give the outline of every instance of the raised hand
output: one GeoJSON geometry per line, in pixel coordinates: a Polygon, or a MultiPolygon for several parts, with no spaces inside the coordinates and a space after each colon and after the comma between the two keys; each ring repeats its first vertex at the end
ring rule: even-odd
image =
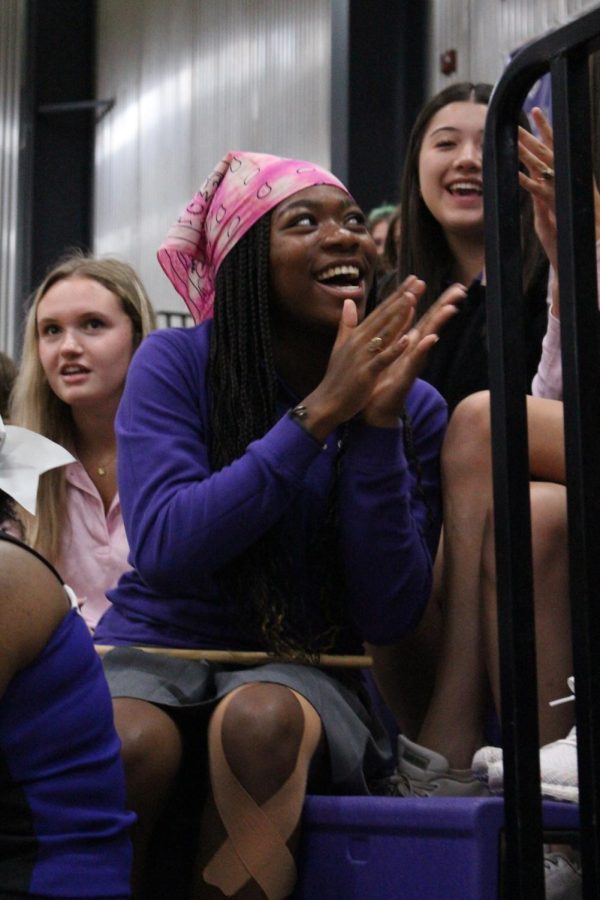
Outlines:
{"type": "Polygon", "coordinates": [[[519,157],[528,173],[519,172],[520,185],[531,194],[534,208],[534,223],[536,232],[554,270],[558,271],[556,228],[554,177],[554,160],[553,131],[541,109],[535,107],[531,113],[541,138],[539,139],[523,128],[519,127],[519,157]]]}
{"type": "Polygon", "coordinates": [[[425,288],[424,283],[414,276],[409,276],[395,293],[389,297],[359,324],[355,304],[350,300],[345,301],[336,339],[324,377],[315,390],[301,402],[306,411],[301,423],[318,440],[323,440],[336,426],[362,412],[369,401],[381,374],[394,363],[410,344],[411,339],[407,334],[414,320],[416,301],[425,288]]]}
{"type": "MultiPolygon", "coordinates": [[[[524,129],[519,128],[519,155],[522,163],[527,167],[529,174],[519,173],[520,184],[532,195],[534,210],[534,224],[539,238],[555,272],[558,273],[557,234],[555,207],[553,134],[553,131],[542,111],[536,107],[531,112],[540,135],[540,141],[524,129]]],[[[600,241],[600,193],[594,180],[595,236],[600,241]]],[[[552,313],[559,316],[559,305],[558,282],[554,280],[552,292],[552,313]]]]}
{"type": "Polygon", "coordinates": [[[466,291],[463,285],[455,284],[448,288],[416,323],[402,341],[402,352],[392,363],[383,370],[378,379],[363,413],[364,420],[369,424],[381,427],[395,427],[403,408],[406,396],[425,363],[429,350],[434,346],[443,327],[458,312],[458,305],[465,295],[466,291]]]}

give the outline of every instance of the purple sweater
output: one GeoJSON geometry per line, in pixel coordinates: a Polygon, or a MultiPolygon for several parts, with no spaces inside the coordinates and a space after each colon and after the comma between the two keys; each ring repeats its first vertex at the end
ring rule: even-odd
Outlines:
{"type": "MultiPolygon", "coordinates": [[[[220,570],[276,523],[281,522],[290,572],[306,610],[306,628],[321,630],[318,574],[309,548],[325,510],[337,445],[335,433],[323,448],[285,413],[299,400],[280,387],[280,420],[260,439],[251,443],[241,458],[213,473],[208,459],[207,440],[209,398],[206,377],[211,323],[194,328],[159,331],[145,340],[132,362],[117,419],[120,495],[133,568],[108,595],[113,604],[97,627],[95,638],[100,643],[146,643],[207,648],[260,649],[240,625],[235,602],[220,593],[216,576],[220,570]]],[[[402,429],[379,429],[353,421],[339,474],[339,551],[347,588],[345,602],[356,636],[337,650],[356,650],[361,639],[382,645],[398,639],[416,626],[430,594],[432,565],[441,526],[439,456],[446,423],[446,405],[438,393],[427,383],[417,380],[407,400],[421,472],[419,477],[405,455],[402,429]]]]}

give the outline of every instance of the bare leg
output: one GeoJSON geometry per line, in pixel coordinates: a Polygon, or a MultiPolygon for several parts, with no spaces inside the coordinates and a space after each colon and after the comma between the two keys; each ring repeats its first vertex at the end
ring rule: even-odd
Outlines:
{"type": "Polygon", "coordinates": [[[126,777],[128,805],[139,817],[132,834],[134,853],[132,881],[134,897],[140,897],[146,851],[156,822],[163,808],[180,766],[182,753],[182,741],[178,728],[166,712],[146,701],[126,698],[117,698],[113,702],[116,729],[122,744],[122,755],[126,777]]]}
{"type": "Polygon", "coordinates": [[[480,611],[480,569],[484,526],[492,501],[489,407],[489,397],[487,393],[473,395],[461,403],[454,412],[447,433],[442,456],[442,472],[444,499],[444,552],[445,592],[443,640],[437,669],[435,690],[418,739],[418,743],[444,754],[453,768],[467,768],[482,739],[486,681],[482,647],[480,611]]]}
{"type": "MultiPolygon", "coordinates": [[[[469,766],[474,750],[481,746],[487,669],[483,654],[483,636],[481,620],[481,568],[484,534],[493,501],[489,393],[483,392],[466,398],[456,409],[449,424],[442,455],[442,484],[444,496],[443,578],[439,577],[440,559],[436,560],[438,594],[430,603],[422,629],[392,648],[379,648],[374,657],[376,678],[389,705],[399,716],[399,725],[411,739],[414,724],[419,721],[419,704],[430,690],[432,661],[437,666],[434,691],[417,738],[418,743],[445,755],[453,769],[469,766]],[[425,669],[389,662],[390,654],[404,655],[410,661],[419,660],[419,644],[423,642],[423,634],[426,638],[425,669]],[[433,629],[430,624],[440,604],[441,595],[442,623],[433,629]],[[427,686],[425,695],[418,681],[423,677],[427,686]],[[435,641],[440,636],[437,659],[435,641]],[[400,715],[411,712],[404,722],[400,715]]],[[[533,476],[559,482],[564,480],[564,460],[562,402],[529,397],[528,405],[530,468],[533,476]]]]}
{"type": "MultiPolygon", "coordinates": [[[[549,701],[564,696],[567,677],[572,674],[571,626],[568,583],[566,490],[562,485],[538,482],[531,485],[531,503],[534,589],[540,740],[543,745],[566,735],[574,720],[573,703],[550,708],[549,701]]],[[[499,664],[493,523],[489,519],[486,531],[482,570],[482,585],[485,647],[491,685],[497,710],[500,709],[499,664]]]]}
{"type": "Polygon", "coordinates": [[[481,739],[483,696],[485,682],[481,648],[479,607],[480,597],[479,585],[482,539],[485,520],[492,501],[489,401],[488,392],[484,392],[467,397],[456,409],[450,421],[442,453],[442,484],[444,499],[444,529],[434,568],[434,591],[421,625],[415,633],[393,647],[369,649],[374,658],[374,674],[385,700],[397,717],[401,730],[410,738],[446,756],[453,768],[466,768],[481,739]]]}
{"type": "Polygon", "coordinates": [[[443,550],[441,543],[434,566],[432,595],[426,610],[414,633],[397,644],[381,646],[366,644],[366,651],[373,657],[373,674],[380,693],[395,718],[401,732],[413,741],[417,740],[432,695],[442,635],[442,600],[443,550]]]}
{"type": "Polygon", "coordinates": [[[563,406],[562,402],[534,397],[527,397],[527,404],[529,461],[530,474],[537,479],[561,484],[565,484],[564,433],[564,427],[563,406]]]}
{"type": "MultiPolygon", "coordinates": [[[[223,751],[232,773],[249,797],[250,804],[261,807],[281,791],[294,771],[302,770],[303,787],[295,800],[298,806],[297,818],[299,822],[309,768],[320,760],[322,751],[322,738],[319,727],[317,738],[318,744],[316,754],[304,757],[299,753],[305,727],[303,712],[295,695],[284,686],[266,683],[257,683],[239,690],[226,707],[222,722],[223,751]]],[[[200,846],[193,897],[205,900],[224,897],[220,889],[204,881],[203,874],[207,864],[227,839],[227,834],[213,798],[209,798],[203,817],[200,835],[200,846]]],[[[265,896],[256,882],[250,878],[232,894],[239,900],[251,900],[265,896]]],[[[294,851],[297,844],[298,826],[286,842],[290,850],[294,851]]]]}

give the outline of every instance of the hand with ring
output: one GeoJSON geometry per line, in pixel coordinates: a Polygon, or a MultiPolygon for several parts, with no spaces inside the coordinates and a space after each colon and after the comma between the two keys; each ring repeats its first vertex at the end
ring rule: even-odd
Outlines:
{"type": "MultiPolygon", "coordinates": [[[[534,222],[536,231],[554,271],[558,271],[556,224],[555,208],[553,131],[542,111],[536,107],[532,110],[532,116],[540,136],[539,140],[524,129],[519,128],[519,155],[521,162],[528,170],[528,174],[519,171],[519,182],[532,196],[535,218],[534,222]]],[[[595,235],[596,241],[600,240],[600,193],[594,180],[595,235]]],[[[558,295],[553,300],[554,311],[558,314],[558,295]]]]}
{"type": "Polygon", "coordinates": [[[380,336],[375,336],[368,341],[367,346],[367,351],[371,353],[376,353],[380,352],[383,348],[384,344],[384,339],[380,336]]]}
{"type": "Polygon", "coordinates": [[[519,181],[522,187],[530,193],[533,202],[535,230],[553,268],[557,272],[557,251],[555,206],[553,130],[541,109],[535,107],[532,111],[532,117],[539,134],[539,139],[523,128],[519,127],[519,157],[527,172],[519,171],[519,181]]]}
{"type": "Polygon", "coordinates": [[[316,440],[324,440],[334,428],[360,414],[368,403],[381,373],[392,365],[405,349],[405,335],[413,324],[417,299],[424,292],[425,284],[414,276],[409,276],[395,293],[381,303],[359,323],[356,303],[351,298],[344,301],[336,339],[323,378],[315,388],[301,400],[301,404],[308,409],[312,420],[310,430],[316,440]]]}
{"type": "Polygon", "coordinates": [[[439,333],[447,322],[458,312],[460,301],[465,297],[466,289],[460,283],[449,287],[404,336],[401,340],[403,351],[392,364],[382,370],[368,403],[363,410],[363,420],[369,424],[379,427],[396,427],[403,408],[406,397],[423,366],[430,350],[437,342],[439,333]]]}

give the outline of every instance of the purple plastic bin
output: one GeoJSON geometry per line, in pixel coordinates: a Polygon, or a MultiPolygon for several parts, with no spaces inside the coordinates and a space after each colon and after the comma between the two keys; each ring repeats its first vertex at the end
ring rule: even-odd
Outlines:
{"type": "Polygon", "coordinates": [[[503,804],[500,798],[444,798],[322,797],[307,797],[303,822],[303,836],[299,862],[299,882],[295,897],[299,900],[458,900],[497,900],[499,835],[503,824],[503,804]]]}
{"type": "MultiPolygon", "coordinates": [[[[306,800],[299,860],[299,882],[294,896],[295,900],[444,900],[497,900],[499,881],[499,842],[504,823],[503,798],[427,798],[341,797],[308,796],[306,800]]],[[[578,829],[578,808],[570,804],[544,802],[544,824],[545,828],[578,829]]]]}
{"type": "Polygon", "coordinates": [[[543,823],[544,829],[579,830],[579,806],[571,803],[551,801],[544,801],[543,806],[543,823]]]}

